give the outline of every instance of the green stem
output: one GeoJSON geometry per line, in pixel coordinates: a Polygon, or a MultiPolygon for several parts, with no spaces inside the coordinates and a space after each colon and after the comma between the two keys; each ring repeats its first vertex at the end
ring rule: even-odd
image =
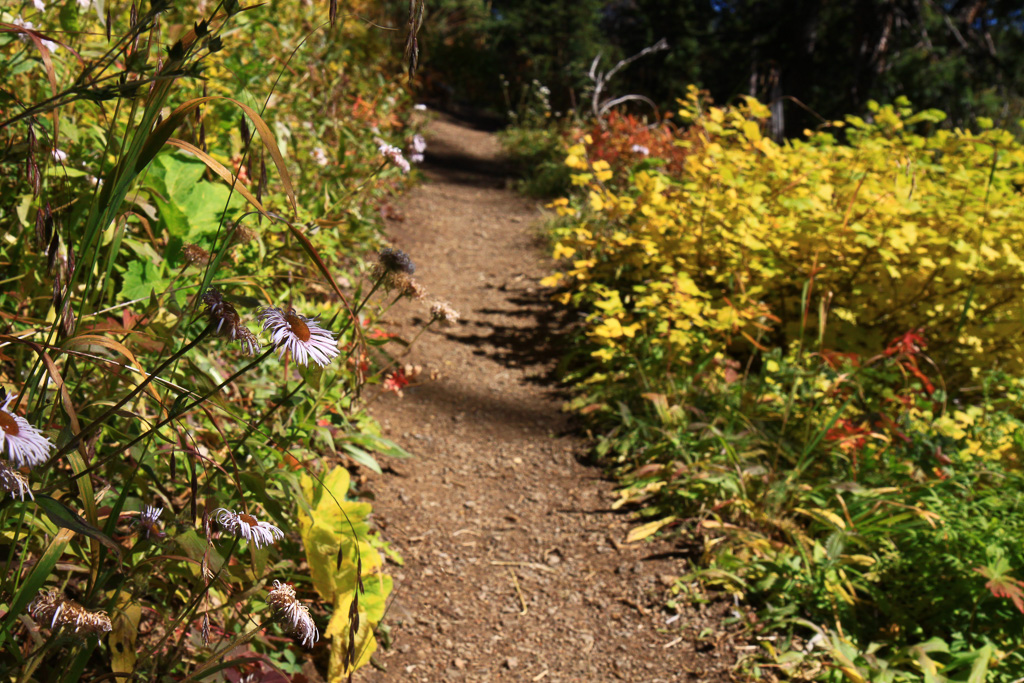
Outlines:
{"type": "MultiPolygon", "coordinates": [[[[258,357],[209,391],[179,410],[171,414],[137,437],[123,447],[122,452],[126,452],[133,446],[173,420],[188,412],[196,406],[204,402],[221,390],[225,386],[231,383],[264,360],[275,351],[274,347],[258,357]]],[[[100,462],[70,477],[68,481],[73,481],[79,477],[92,472],[101,466],[104,462],[100,462]]],[[[131,476],[125,485],[130,485],[145,454],[143,454],[131,476]]]]}
{"type": "Polygon", "coordinates": [[[114,413],[139,394],[169,366],[176,360],[188,352],[208,336],[214,330],[211,322],[195,339],[170,357],[165,361],[133,390],[112,406],[105,411],[95,420],[75,435],[47,461],[47,465],[76,448],[83,439],[89,436],[101,427],[114,413]]]}

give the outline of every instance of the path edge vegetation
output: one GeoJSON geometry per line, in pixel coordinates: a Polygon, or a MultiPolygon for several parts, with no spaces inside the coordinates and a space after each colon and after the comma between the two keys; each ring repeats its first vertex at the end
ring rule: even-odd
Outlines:
{"type": "MultiPolygon", "coordinates": [[[[14,680],[72,681],[111,678],[196,681],[297,675],[313,663],[333,683],[371,662],[392,584],[383,561],[403,562],[367,519],[372,504],[357,499],[349,468],[381,470],[380,459],[408,455],[382,435],[361,400],[368,384],[387,387],[409,342],[378,330],[377,321],[400,298],[424,299],[411,257],[381,244],[390,199],[409,184],[424,150],[407,78],[415,72],[422,2],[382,8],[371,2],[242,4],[236,1],[30,0],[0,9],[0,282],[0,447],[0,676],[14,680]]],[[[423,330],[445,317],[425,304],[423,330]]]]}
{"type": "Polygon", "coordinates": [[[869,105],[870,117],[849,116],[779,144],[769,138],[771,111],[749,96],[723,107],[692,86],[668,122],[613,111],[604,119],[551,118],[542,90],[527,96],[504,140],[512,157],[552,160],[524,180],[524,191],[564,189],[550,204],[549,245],[561,269],[543,281],[559,304],[579,314],[560,368],[573,396],[567,405],[596,437],[593,453],[621,482],[615,508],[635,511],[631,543],[659,536],[679,543],[690,555],[666,605],[725,597],[740,599],[746,632],[758,649],[736,667],[756,679],[852,681],[1014,681],[1024,674],[1024,554],[1018,540],[1024,528],[1021,352],[1017,343],[1024,267],[1018,258],[1024,155],[1019,130],[1004,130],[981,118],[977,130],[948,129],[939,110],[915,111],[908,101],[869,105]]]}

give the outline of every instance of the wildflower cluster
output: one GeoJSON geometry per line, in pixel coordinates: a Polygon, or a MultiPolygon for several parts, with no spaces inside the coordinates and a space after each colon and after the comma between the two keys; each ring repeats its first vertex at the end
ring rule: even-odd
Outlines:
{"type": "Polygon", "coordinates": [[[400,169],[404,174],[408,174],[411,169],[409,162],[405,159],[400,148],[396,147],[378,139],[377,141],[379,153],[383,156],[388,159],[400,169]]]}
{"type": "MultiPolygon", "coordinates": [[[[305,366],[311,361],[324,368],[340,353],[332,333],[321,327],[318,320],[300,315],[291,308],[284,310],[274,307],[265,307],[258,312],[258,319],[262,324],[262,330],[270,332],[273,345],[278,348],[280,357],[289,352],[296,363],[305,366]]],[[[249,355],[254,355],[261,347],[255,336],[242,322],[234,306],[225,301],[217,290],[209,289],[202,298],[208,307],[208,315],[211,323],[216,324],[215,332],[230,339],[242,341],[249,355]]]]}
{"type": "Polygon", "coordinates": [[[425,139],[421,134],[418,133],[414,135],[412,142],[412,151],[409,158],[412,163],[418,164],[423,162],[425,152],[427,147],[425,139]]]}

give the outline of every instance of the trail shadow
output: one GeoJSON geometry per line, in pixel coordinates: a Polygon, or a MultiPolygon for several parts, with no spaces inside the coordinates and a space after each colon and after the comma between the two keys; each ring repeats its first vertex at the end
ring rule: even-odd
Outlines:
{"type": "Polygon", "coordinates": [[[435,414],[495,433],[508,429],[516,432],[531,431],[544,436],[551,434],[562,435],[574,433],[570,416],[560,412],[545,401],[527,403],[518,398],[495,393],[487,387],[475,387],[455,382],[448,382],[442,380],[406,387],[406,400],[429,406],[431,411],[435,414]]]}
{"type": "MultiPolygon", "coordinates": [[[[550,389],[560,394],[558,371],[559,361],[566,356],[569,335],[577,315],[570,310],[558,308],[550,301],[546,290],[508,289],[505,301],[508,307],[476,309],[455,328],[434,328],[433,334],[443,334],[449,341],[473,347],[473,354],[491,359],[504,367],[540,371],[523,377],[524,381],[550,389]],[[513,324],[501,324],[501,319],[513,319],[513,324]]],[[[413,319],[416,325],[426,324],[426,319],[413,319]]]]}

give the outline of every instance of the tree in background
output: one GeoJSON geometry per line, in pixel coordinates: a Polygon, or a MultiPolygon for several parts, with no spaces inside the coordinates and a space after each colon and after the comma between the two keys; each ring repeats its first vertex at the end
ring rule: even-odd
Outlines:
{"type": "Polygon", "coordinates": [[[751,94],[773,105],[779,135],[798,135],[804,128],[851,113],[863,113],[867,100],[891,101],[902,94],[920,108],[939,108],[949,115],[946,125],[971,126],[980,115],[1006,124],[1021,116],[1022,76],[1024,72],[1024,11],[1017,0],[708,0],[584,0],[580,1],[444,0],[433,7],[423,54],[427,73],[441,74],[450,95],[468,103],[502,109],[500,76],[505,76],[513,90],[535,78],[550,87],[555,108],[581,103],[589,63],[600,52],[607,63],[667,38],[671,49],[632,64],[614,82],[617,93],[636,92],[670,108],[689,82],[708,89],[718,102],[727,102],[738,94],[751,94]]]}

